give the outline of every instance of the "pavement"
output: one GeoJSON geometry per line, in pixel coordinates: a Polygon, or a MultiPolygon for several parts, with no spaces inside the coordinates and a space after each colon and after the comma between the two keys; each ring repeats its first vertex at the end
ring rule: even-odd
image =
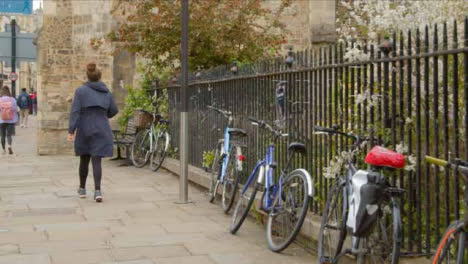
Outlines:
{"type": "Polygon", "coordinates": [[[87,185],[88,199],[79,199],[76,193],[78,182],[78,158],[71,156],[37,156],[35,118],[31,118],[30,127],[26,129],[17,128],[17,134],[14,138],[14,156],[0,154],[0,264],[156,264],[269,263],[316,263],[316,258],[296,243],[279,255],[267,250],[264,227],[249,219],[235,237],[229,233],[230,216],[224,214],[219,204],[208,203],[203,190],[195,186],[189,185],[190,204],[176,204],[178,197],[178,178],[166,171],[152,172],[148,168],[118,167],[119,162],[106,160],[103,164],[103,180],[102,184],[104,203],[98,204],[92,200],[93,178],[90,174],[87,185]]]}

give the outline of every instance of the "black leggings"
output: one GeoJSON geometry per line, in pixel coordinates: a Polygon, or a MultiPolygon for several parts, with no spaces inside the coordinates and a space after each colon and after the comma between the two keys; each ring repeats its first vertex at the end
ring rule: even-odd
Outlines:
{"type": "Polygon", "coordinates": [[[101,188],[102,169],[101,166],[101,157],[92,157],[89,155],[81,155],[80,158],[79,174],[80,178],[80,188],[85,188],[86,184],[86,180],[88,175],[89,168],[89,164],[90,160],[92,161],[94,180],[95,186],[95,190],[100,190],[101,188]]]}
{"type": "Polygon", "coordinates": [[[2,149],[6,150],[5,149],[5,147],[6,140],[9,146],[13,145],[12,144],[12,138],[14,126],[14,124],[7,123],[3,123],[1,124],[0,125],[0,129],[1,143],[2,149]]]}

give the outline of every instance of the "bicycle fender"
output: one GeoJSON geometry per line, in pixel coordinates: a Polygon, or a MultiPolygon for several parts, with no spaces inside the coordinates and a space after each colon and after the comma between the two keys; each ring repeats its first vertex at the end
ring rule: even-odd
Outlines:
{"type": "Polygon", "coordinates": [[[169,148],[170,142],[170,134],[167,132],[165,132],[166,136],[168,140],[166,142],[165,148],[165,152],[167,152],[169,148]]]}
{"type": "MultiPolygon", "coordinates": [[[[243,168],[243,161],[238,158],[237,161],[237,170],[240,172],[242,172],[243,168]]],[[[236,146],[236,150],[237,156],[238,157],[242,155],[242,151],[241,147],[236,146]]]]}
{"type": "Polygon", "coordinates": [[[315,196],[315,190],[313,186],[313,183],[312,178],[308,172],[307,170],[303,169],[297,169],[291,172],[292,173],[293,173],[297,171],[301,171],[306,176],[308,188],[308,196],[311,197],[315,196]]]}

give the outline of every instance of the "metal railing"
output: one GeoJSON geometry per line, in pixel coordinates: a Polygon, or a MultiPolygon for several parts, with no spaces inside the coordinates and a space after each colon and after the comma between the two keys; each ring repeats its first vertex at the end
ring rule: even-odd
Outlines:
{"type": "MultiPolygon", "coordinates": [[[[462,204],[463,184],[458,173],[430,166],[422,161],[425,154],[447,159],[450,154],[468,161],[468,42],[468,19],[464,20],[463,37],[459,36],[457,23],[427,26],[423,29],[392,35],[393,42],[387,39],[379,41],[379,45],[365,45],[359,47],[365,60],[353,61],[345,60],[345,52],[357,44],[344,43],[288,54],[289,58],[268,59],[251,65],[242,65],[233,70],[231,65],[219,67],[210,71],[193,74],[189,90],[190,106],[190,164],[202,168],[203,152],[214,148],[218,139],[222,137],[223,119],[206,108],[210,104],[234,112],[235,126],[245,129],[248,133],[246,157],[248,161],[245,171],[250,171],[257,158],[261,157],[269,140],[267,135],[260,132],[247,121],[248,115],[272,121],[284,118],[284,130],[292,135],[289,141],[300,141],[307,144],[309,156],[297,159],[297,165],[306,168],[313,176],[318,194],[311,206],[313,213],[320,214],[332,179],[323,176],[326,168],[335,157],[348,148],[350,142],[338,137],[315,135],[313,131],[314,124],[327,127],[337,123],[343,130],[372,136],[391,149],[404,148],[409,159],[409,169],[389,173],[390,182],[407,190],[402,200],[402,212],[404,219],[404,245],[408,252],[419,254],[429,254],[438,241],[444,228],[453,220],[459,218],[465,210],[462,204]],[[281,81],[286,84],[284,117],[279,118],[277,112],[276,84],[281,81]],[[294,60],[292,66],[284,62],[289,61],[294,60]]],[[[168,87],[171,130],[175,147],[178,143],[178,105],[180,98],[178,86],[168,87]]],[[[286,141],[276,152],[278,164],[286,159],[286,141]]]]}

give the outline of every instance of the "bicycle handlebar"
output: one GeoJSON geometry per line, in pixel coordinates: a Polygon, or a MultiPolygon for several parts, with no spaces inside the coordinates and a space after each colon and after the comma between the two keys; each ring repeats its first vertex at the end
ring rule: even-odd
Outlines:
{"type": "Polygon", "coordinates": [[[248,119],[250,121],[253,123],[257,124],[259,127],[264,128],[268,130],[276,136],[278,137],[283,136],[281,137],[286,137],[289,135],[287,134],[283,134],[279,131],[275,129],[270,125],[266,122],[262,120],[259,120],[253,117],[249,116],[248,119]]]}
{"type": "Polygon", "coordinates": [[[350,138],[356,141],[361,141],[366,139],[364,137],[360,137],[356,135],[350,133],[346,133],[339,130],[340,129],[338,125],[333,125],[333,127],[331,128],[322,127],[317,125],[313,128],[317,131],[318,131],[330,134],[337,134],[342,135],[346,137],[350,138]]]}
{"type": "Polygon", "coordinates": [[[468,175],[468,163],[463,161],[459,159],[455,159],[455,161],[454,162],[448,161],[430,156],[425,155],[425,158],[426,162],[434,164],[439,166],[452,168],[457,170],[461,172],[466,175],[468,175]]]}
{"type": "Polygon", "coordinates": [[[212,106],[208,106],[206,107],[217,112],[223,115],[227,118],[233,117],[232,116],[232,112],[223,110],[212,106]]]}

